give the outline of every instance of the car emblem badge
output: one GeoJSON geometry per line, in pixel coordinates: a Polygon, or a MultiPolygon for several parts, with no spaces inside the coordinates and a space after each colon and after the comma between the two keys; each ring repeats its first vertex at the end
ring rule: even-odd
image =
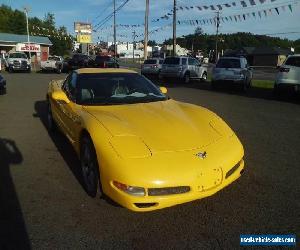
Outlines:
{"type": "Polygon", "coordinates": [[[208,156],[207,155],[206,151],[202,152],[200,152],[196,154],[196,156],[202,159],[204,159],[208,156]]]}

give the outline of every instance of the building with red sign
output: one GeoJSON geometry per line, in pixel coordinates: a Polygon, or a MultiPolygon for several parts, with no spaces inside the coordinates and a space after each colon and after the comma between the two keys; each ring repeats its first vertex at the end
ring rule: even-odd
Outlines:
{"type": "Polygon", "coordinates": [[[38,63],[41,61],[47,60],[49,55],[49,47],[53,45],[52,44],[48,37],[34,36],[30,36],[30,44],[27,43],[27,35],[23,35],[4,33],[0,33],[0,54],[3,59],[7,53],[14,52],[24,52],[28,55],[30,51],[32,58],[32,62],[34,62],[38,63]]]}

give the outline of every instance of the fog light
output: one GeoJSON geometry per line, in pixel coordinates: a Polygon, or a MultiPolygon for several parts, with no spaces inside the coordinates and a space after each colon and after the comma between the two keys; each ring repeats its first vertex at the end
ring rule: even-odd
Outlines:
{"type": "Polygon", "coordinates": [[[137,187],[131,186],[115,181],[113,181],[114,186],[118,188],[119,190],[123,190],[122,191],[134,196],[145,196],[145,189],[141,187],[137,187]]]}

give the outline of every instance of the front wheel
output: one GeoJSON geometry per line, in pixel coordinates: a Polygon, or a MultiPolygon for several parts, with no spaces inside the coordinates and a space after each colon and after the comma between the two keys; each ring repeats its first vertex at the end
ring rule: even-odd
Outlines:
{"type": "Polygon", "coordinates": [[[57,74],[61,74],[62,70],[62,68],[61,67],[57,67],[56,72],[57,74]]]}
{"type": "Polygon", "coordinates": [[[53,118],[51,106],[50,102],[48,102],[47,113],[47,126],[49,131],[51,132],[55,132],[56,128],[57,128],[56,125],[56,124],[53,118]]]}
{"type": "Polygon", "coordinates": [[[8,70],[9,73],[13,73],[14,71],[12,67],[9,67],[8,70]]]}
{"type": "Polygon", "coordinates": [[[205,71],[202,75],[201,80],[202,81],[204,82],[207,81],[207,74],[205,71]]]}
{"type": "Polygon", "coordinates": [[[98,162],[94,146],[89,136],[84,136],[82,139],[81,143],[80,156],[81,167],[83,180],[86,191],[91,197],[96,197],[98,190],[101,194],[101,187],[99,175],[99,171],[98,162]]]}

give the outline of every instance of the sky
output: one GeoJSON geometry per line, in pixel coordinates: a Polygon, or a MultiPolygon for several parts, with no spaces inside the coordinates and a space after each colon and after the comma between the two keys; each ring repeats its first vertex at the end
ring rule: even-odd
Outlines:
{"type": "MultiPolygon", "coordinates": [[[[256,17],[251,16],[240,22],[231,21],[225,22],[220,24],[220,33],[248,32],[259,34],[273,34],[278,37],[291,39],[292,40],[300,39],[300,0],[266,0],[262,5],[259,0],[254,0],[256,5],[251,7],[248,0],[244,0],[248,7],[242,7],[239,0],[177,0],[177,6],[198,6],[222,4],[236,2],[236,7],[226,8],[224,6],[220,14],[221,17],[256,12],[256,17]],[[263,13],[262,18],[257,17],[257,11],[274,8],[278,6],[279,16],[274,9],[270,15],[269,11],[266,18],[263,13]],[[292,13],[287,6],[284,12],[280,7],[292,4],[292,13]]],[[[93,26],[97,28],[97,24],[112,13],[113,9],[113,0],[0,0],[0,4],[5,4],[10,6],[14,9],[21,9],[25,6],[30,7],[30,11],[29,16],[43,18],[47,12],[54,13],[57,26],[65,25],[70,33],[74,34],[74,21],[92,22],[93,26]]],[[[149,27],[149,31],[164,27],[163,29],[150,35],[149,39],[162,42],[172,36],[171,19],[157,22],[152,21],[168,13],[172,10],[173,0],[150,0],[149,27]]],[[[116,15],[117,24],[143,24],[145,15],[145,0],[130,0],[116,15]]],[[[216,15],[216,11],[210,10],[200,11],[196,8],[189,10],[179,10],[177,13],[177,20],[198,20],[208,18],[212,18],[216,15]]],[[[112,27],[113,19],[111,18],[107,23],[99,28],[93,34],[93,42],[97,42],[98,38],[105,41],[113,39],[112,35],[113,31],[112,27]]],[[[132,32],[135,31],[131,28],[117,27],[117,41],[132,41],[133,37],[132,32]]],[[[177,25],[177,37],[193,33],[197,26],[186,24],[177,25]]],[[[216,25],[206,24],[201,26],[204,32],[210,34],[215,34],[216,30],[216,25]]],[[[143,35],[144,27],[138,27],[134,29],[139,36],[136,40],[143,40],[143,35]]],[[[116,6],[120,6],[125,0],[116,0],[116,6]]]]}

